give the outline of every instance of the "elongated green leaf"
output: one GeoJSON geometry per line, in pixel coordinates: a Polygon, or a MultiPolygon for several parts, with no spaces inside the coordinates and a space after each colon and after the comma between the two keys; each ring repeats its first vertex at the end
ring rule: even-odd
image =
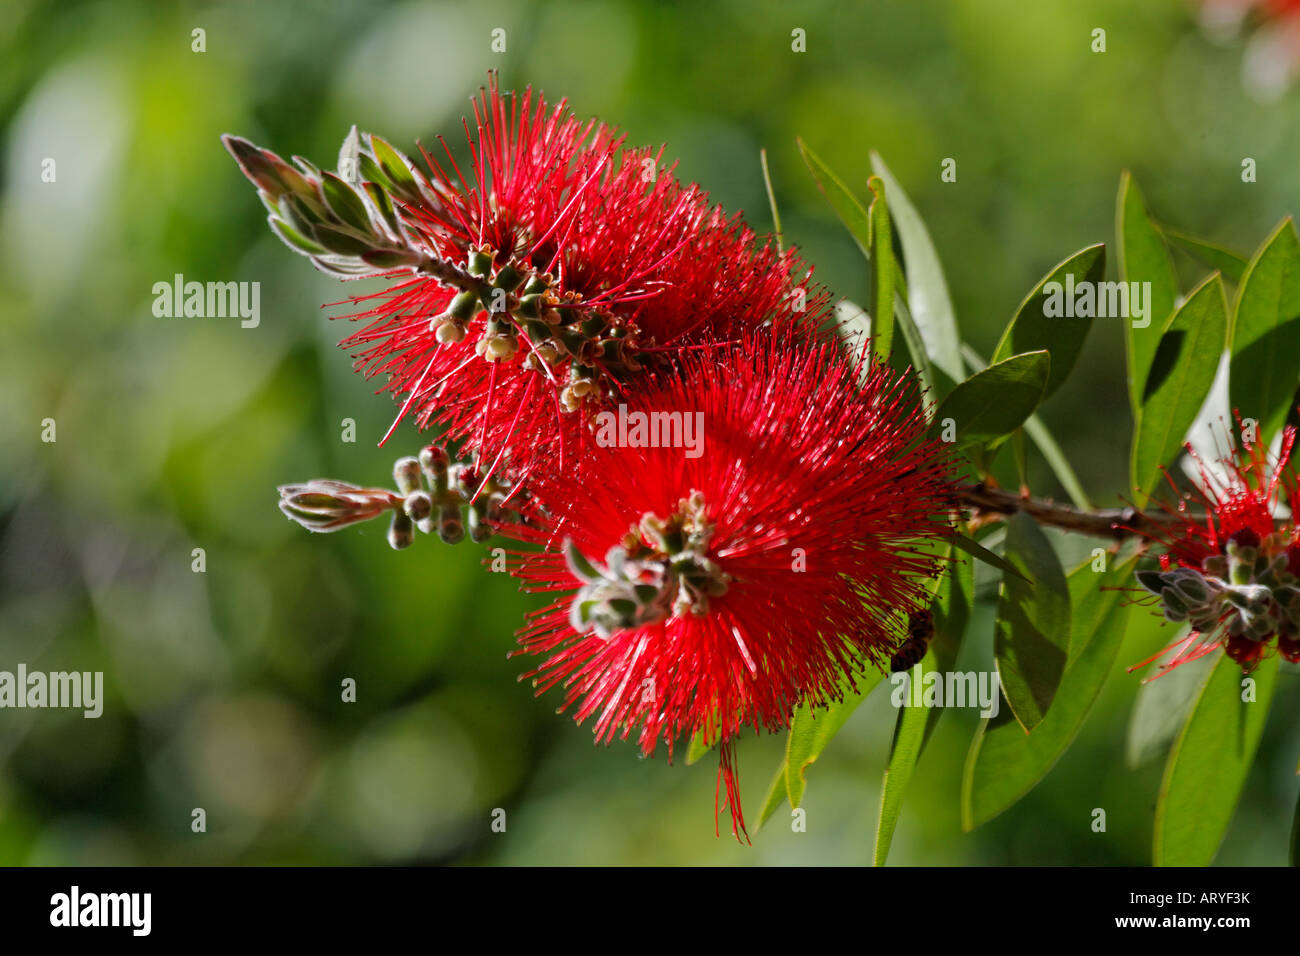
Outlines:
{"type": "Polygon", "coordinates": [[[354,123],[341,145],[339,155],[337,169],[340,177],[351,186],[359,187],[361,183],[361,172],[359,160],[360,152],[360,136],[357,128],[354,123]]]}
{"type": "Polygon", "coordinates": [[[894,227],[897,231],[903,252],[910,312],[925,344],[930,361],[945,373],[952,382],[960,382],[964,376],[959,349],[960,340],[953,308],[940,262],[927,229],[907,195],[879,155],[872,151],[871,159],[874,172],[883,180],[894,227]]]}
{"type": "Polygon", "coordinates": [[[940,404],[931,427],[932,434],[942,436],[948,419],[955,425],[955,442],[958,447],[989,445],[1003,439],[1023,423],[1040,402],[1050,374],[1050,359],[1046,350],[1012,356],[977,373],[959,384],[940,404]]]}
{"type": "Polygon", "coordinates": [[[874,308],[874,326],[872,344],[874,354],[887,361],[891,353],[894,323],[894,305],[897,265],[894,259],[890,219],[883,181],[877,175],[868,179],[868,187],[873,196],[869,210],[871,237],[870,261],[874,308]]]}
{"type": "Polygon", "coordinates": [[[912,360],[912,365],[927,392],[932,398],[951,390],[951,384],[942,390],[937,389],[935,371],[931,365],[920,332],[913,321],[905,301],[900,294],[895,292],[895,315],[896,327],[902,335],[912,360]]]}
{"type": "Polygon", "coordinates": [[[1131,479],[1138,496],[1136,503],[1140,508],[1161,479],[1160,467],[1171,463],[1177,456],[1187,433],[1210,390],[1225,343],[1227,328],[1226,300],[1221,279],[1216,272],[1192,292],[1170,319],[1151,365],[1135,427],[1131,460],[1131,479]]]}
{"type": "Polygon", "coordinates": [[[1030,733],[1042,720],[1052,702],[1065,669],[1069,645],[1071,608],[1069,588],[1054,549],[1034,521],[1022,513],[1008,519],[1004,556],[1021,571],[1019,576],[1004,575],[994,645],[997,670],[1006,700],[1020,725],[1030,733]]]}
{"type": "Polygon", "coordinates": [[[1169,758],[1157,801],[1153,857],[1157,866],[1207,866],[1213,861],[1233,815],[1263,731],[1277,679],[1279,660],[1276,656],[1261,663],[1250,677],[1254,684],[1254,701],[1245,700],[1244,680],[1240,666],[1222,653],[1206,680],[1169,758]]]}
{"type": "Polygon", "coordinates": [[[883,673],[873,668],[856,679],[857,691],[846,693],[842,700],[825,708],[815,711],[807,705],[801,705],[795,712],[787,739],[787,748],[784,772],[786,791],[791,807],[799,807],[806,787],[805,773],[808,767],[815,762],[844,724],[865,698],[882,681],[883,673]]]}
{"type": "MultiPolygon", "coordinates": [[[[848,300],[842,300],[835,305],[835,316],[840,343],[845,353],[855,363],[864,357],[864,344],[871,334],[871,320],[867,313],[854,303],[848,300]]],[[[870,373],[870,365],[864,362],[861,367],[861,375],[865,378],[870,373]]]]}
{"type": "Polygon", "coordinates": [[[1057,265],[1024,299],[1005,331],[993,355],[993,362],[1001,361],[1015,354],[1044,350],[1051,354],[1051,372],[1044,393],[1044,398],[1055,392],[1068,376],[1080,353],[1092,324],[1092,317],[1070,317],[1068,305],[1079,283],[1091,283],[1098,301],[1104,294],[1101,284],[1105,274],[1105,244],[1097,244],[1085,248],[1057,265]]]}
{"type": "MultiPolygon", "coordinates": [[[[901,707],[883,785],[874,856],[874,865],[884,865],[886,860],[904,795],[914,768],[946,708],[942,707],[901,707]]],[[[924,673],[944,674],[955,667],[963,636],[970,618],[974,587],[974,569],[972,561],[962,559],[954,547],[948,554],[949,565],[932,603],[934,634],[926,655],[909,676],[910,681],[922,682],[924,673]]]]}
{"type": "Polygon", "coordinates": [[[784,251],[783,234],[779,210],[776,200],[765,149],[760,149],[760,158],[765,187],[773,222],[773,235],[779,253],[784,251]]]}
{"type": "Polygon", "coordinates": [[[341,221],[356,229],[364,235],[371,233],[372,227],[370,223],[369,212],[362,198],[344,180],[329,172],[322,174],[321,186],[327,205],[341,221]]]}
{"type": "Polygon", "coordinates": [[[1167,240],[1210,267],[1218,271],[1228,280],[1234,283],[1240,283],[1249,264],[1249,259],[1220,245],[1197,238],[1165,225],[1159,225],[1160,231],[1167,240]]]}
{"type": "Polygon", "coordinates": [[[803,158],[819,188],[866,258],[870,259],[871,239],[871,227],[869,213],[851,191],[800,138],[797,143],[803,158]]]}
{"type": "Polygon", "coordinates": [[[690,766],[696,763],[712,749],[713,743],[706,740],[705,731],[701,730],[691,739],[685,759],[685,765],[690,766]]]}
{"type": "Polygon", "coordinates": [[[761,829],[767,821],[787,800],[787,789],[785,779],[785,769],[786,765],[783,761],[777,769],[759,812],[757,822],[757,829],[761,829]]]}
{"type": "Polygon", "coordinates": [[[1072,743],[1100,693],[1121,646],[1130,607],[1121,605],[1121,591],[1111,589],[1127,585],[1137,560],[1132,558],[1101,573],[1093,572],[1090,562],[1073,571],[1068,580],[1072,610],[1069,654],[1066,671],[1048,714],[1028,736],[1006,707],[983,721],[973,740],[964,771],[961,797],[963,828],[969,831],[1007,810],[1042,780],[1072,743]]]}
{"type": "Polygon", "coordinates": [[[1265,241],[1249,265],[1238,292],[1231,343],[1230,390],[1231,406],[1244,417],[1257,420],[1260,440],[1266,445],[1284,423],[1290,401],[1300,381],[1300,245],[1292,219],[1288,218],[1265,241]]]}
{"type": "MultiPolygon", "coordinates": [[[[920,754],[930,708],[922,705],[899,707],[899,715],[889,761],[882,786],[881,800],[873,859],[873,865],[884,866],[902,805],[902,799],[920,754]]],[[[921,683],[924,671],[934,670],[933,652],[929,652],[908,674],[909,682],[921,683]]],[[[911,696],[910,691],[905,694],[905,700],[911,696]]]]}
{"type": "MultiPolygon", "coordinates": [[[[1092,510],[1093,506],[1074,470],[1064,452],[1036,412],[1026,420],[1023,427],[1067,493],[1075,507],[1085,510],[1092,510]]],[[[969,344],[963,343],[961,349],[963,357],[973,371],[983,370],[988,364],[969,344]]]]}
{"type": "Polygon", "coordinates": [[[1150,282],[1150,324],[1139,328],[1131,322],[1125,324],[1127,363],[1131,406],[1135,414],[1141,407],[1144,387],[1164,329],[1173,310],[1178,290],[1173,264],[1161,234],[1150,218],[1137,187],[1129,173],[1125,171],[1121,178],[1117,199],[1116,228],[1120,280],[1124,282],[1150,282]]]}
{"type": "Polygon", "coordinates": [[[957,532],[951,539],[954,547],[989,565],[1009,574],[1023,577],[1019,569],[1008,560],[988,549],[978,542],[957,532]]]}
{"type": "MultiPolygon", "coordinates": [[[[1125,753],[1127,766],[1134,769],[1166,754],[1185,722],[1209,670],[1214,664],[1213,656],[1183,664],[1156,679],[1148,680],[1140,686],[1137,692],[1129,725],[1125,753]]],[[[1168,643],[1172,644],[1188,636],[1189,630],[1185,625],[1168,643]]]]}

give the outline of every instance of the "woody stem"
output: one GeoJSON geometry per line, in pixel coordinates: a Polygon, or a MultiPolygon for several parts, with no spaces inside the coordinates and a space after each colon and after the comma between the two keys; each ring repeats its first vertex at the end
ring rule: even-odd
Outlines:
{"type": "Polygon", "coordinates": [[[982,482],[960,484],[956,495],[958,502],[976,514],[1009,516],[1024,513],[1039,523],[1071,532],[1109,538],[1117,541],[1136,535],[1157,534],[1180,522],[1174,515],[1144,513],[1134,508],[1082,511],[1047,500],[1030,497],[988,486],[982,482]]]}

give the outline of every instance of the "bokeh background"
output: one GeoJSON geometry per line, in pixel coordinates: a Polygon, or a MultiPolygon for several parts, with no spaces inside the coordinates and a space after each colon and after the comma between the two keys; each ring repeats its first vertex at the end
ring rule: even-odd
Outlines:
{"type": "MultiPolygon", "coordinates": [[[[381,524],[312,537],[277,512],[275,485],[322,475],[385,484],[393,458],[420,445],[411,426],[377,449],[394,410],[334,346],[345,330],[321,306],[355,290],[317,273],[268,234],[260,204],[217,140],[227,130],[328,165],[353,122],[410,151],[416,139],[455,133],[469,97],[494,68],[508,87],[531,83],[680,156],[680,172],[765,232],[771,225],[757,156],[766,146],[786,229],[838,294],[861,300],[866,269],[798,159],[799,135],[860,192],[878,149],[928,219],[967,339],[986,354],[1024,293],[1060,258],[1111,236],[1119,173],[1132,169],[1156,217],[1248,253],[1300,199],[1300,96],[1242,74],[1249,41],[1208,29],[1182,0],[804,2],[499,2],[6,2],[0,5],[0,162],[3,238],[0,271],[0,668],[104,670],[107,701],[98,721],[65,711],[0,710],[0,864],[142,863],[853,864],[868,862],[893,714],[882,691],[861,708],[809,776],[807,833],[792,834],[782,811],[748,849],[713,834],[714,766],[639,759],[632,744],[603,747],[517,680],[511,633],[534,600],[480,567],[482,549],[423,538],[407,553],[389,551],[381,524]],[[261,282],[261,326],[245,330],[236,319],[155,318],[151,287],[179,272],[189,280],[261,282]],[[958,160],[957,183],[939,181],[944,157],[958,160]],[[1239,164],[1255,158],[1259,181],[1243,184],[1239,164]],[[791,52],[791,29],[807,31],[807,53],[791,52]],[[193,808],[206,809],[207,833],[191,832],[193,808]],[[507,52],[490,51],[492,29],[505,28],[507,52]],[[508,811],[506,834],[489,828],[496,807],[508,811]],[[44,418],[57,420],[57,442],[40,441],[44,418]],[[1095,27],[1107,30],[1107,52],[1090,51],[1095,27]],[[341,702],[343,679],[356,679],[357,702],[341,702]],[[205,549],[206,572],[192,572],[192,549],[205,549]],[[194,29],[206,30],[206,53],[192,51],[194,29]],[[346,418],[356,420],[356,442],[340,440],[346,418]],[[56,160],[56,182],[42,181],[44,159],[56,160]]],[[[1009,813],[971,834],[959,828],[960,768],[978,719],[972,711],[946,713],[912,784],[890,861],[929,864],[1145,864],[1161,759],[1130,770],[1123,747],[1138,680],[1118,667],[1077,742],[1043,783],[1009,813]],[[1108,833],[1091,832],[1092,807],[1108,810],[1108,833]]],[[[1074,377],[1043,412],[1097,501],[1113,504],[1124,490],[1129,429],[1120,327],[1099,322],[1074,377]]],[[[1300,682],[1288,672],[1220,863],[1282,864],[1300,756],[1300,682]]],[[[744,740],[739,762],[747,808],[756,814],[784,742],[771,738],[744,740]]],[[[1140,611],[1119,659],[1141,661],[1171,635],[1140,611]]],[[[962,667],[988,668],[992,618],[985,607],[968,632],[962,667]]],[[[1041,466],[1030,464],[1036,492],[1059,493],[1041,466]]]]}

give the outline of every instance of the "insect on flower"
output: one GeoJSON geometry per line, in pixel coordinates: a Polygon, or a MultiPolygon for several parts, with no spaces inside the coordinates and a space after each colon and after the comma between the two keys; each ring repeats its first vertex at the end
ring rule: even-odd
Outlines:
{"type": "Polygon", "coordinates": [[[927,437],[924,404],[912,377],[872,362],[863,374],[831,343],[812,343],[769,332],[752,334],[732,350],[688,356],[675,376],[661,375],[629,401],[635,409],[668,422],[700,412],[706,429],[702,455],[690,457],[669,441],[641,447],[589,445],[573,471],[545,475],[531,485],[532,499],[550,521],[507,531],[545,550],[515,554],[513,569],[528,590],[562,593],[550,606],[535,613],[519,636],[521,652],[543,658],[530,674],[539,693],[563,687],[565,704],[579,723],[593,717],[597,742],[635,737],[647,757],[663,742],[669,751],[698,734],[719,748],[719,808],[724,788],[736,836],[744,833],[733,746],[743,727],[774,732],[788,727],[796,704],[828,704],[864,667],[884,667],[898,648],[907,615],[925,609],[937,561],[918,543],[947,534],[951,491],[947,446],[927,437]]]}

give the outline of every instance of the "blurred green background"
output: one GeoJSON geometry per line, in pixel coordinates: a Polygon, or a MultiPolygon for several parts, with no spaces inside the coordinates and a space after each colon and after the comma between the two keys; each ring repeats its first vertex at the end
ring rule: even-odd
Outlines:
{"type": "MultiPolygon", "coordinates": [[[[767,147],[785,227],[836,293],[861,301],[866,269],[798,159],[798,135],[861,192],[877,148],[924,213],[946,268],[964,335],[986,354],[1023,295],[1057,260],[1111,235],[1119,172],[1132,168],[1156,217],[1249,253],[1300,197],[1300,97],[1259,103],[1242,89],[1242,42],[1211,42],[1185,2],[975,0],[871,2],[618,2],[186,3],[9,1],[0,6],[0,150],[3,179],[3,347],[0,351],[0,668],[104,670],[108,697],[100,720],[65,711],[0,710],[0,863],[259,863],[856,864],[868,861],[893,714],[883,691],[867,701],[809,776],[807,833],[792,833],[781,812],[747,849],[713,835],[714,765],[639,759],[631,743],[604,748],[516,679],[512,632],[534,600],[480,567],[481,549],[422,538],[405,554],[387,549],[381,524],[312,537],[277,512],[275,485],[322,475],[384,485],[393,458],[420,445],[413,427],[375,448],[394,411],[334,345],[345,330],[319,307],[356,290],[317,273],[268,234],[260,204],[217,140],[227,130],[328,165],[352,122],[410,151],[416,139],[455,133],[469,97],[495,68],[507,87],[531,83],[680,157],[680,171],[764,232],[771,227],[757,153],[767,147]],[[179,272],[189,280],[261,282],[261,321],[154,317],[152,285],[179,272]],[[1258,183],[1241,183],[1244,156],[1257,159],[1258,183]],[[939,181],[943,158],[957,159],[957,183],[939,181]],[[1093,28],[1107,29],[1107,53],[1090,52],[1093,28]],[[490,52],[490,30],[505,28],[507,52],[490,52]],[[194,807],[207,810],[207,833],[190,831],[194,807]],[[791,52],[793,28],[807,30],[807,53],[791,52]],[[56,419],[57,443],[40,441],[44,418],[56,419]],[[340,701],[343,679],[357,680],[357,702],[340,701]],[[489,828],[496,807],[508,811],[504,835],[489,828]],[[206,572],[191,571],[193,548],[205,549],[206,572]],[[193,29],[206,30],[206,53],[192,51],[193,29]],[[345,418],[356,420],[356,442],[340,440],[345,418]],[[41,180],[46,158],[56,160],[56,182],[41,180]]],[[[1078,741],[1046,780],[1009,813],[971,834],[960,832],[960,770],[978,719],[972,710],[945,714],[909,793],[890,862],[934,864],[1145,864],[1161,760],[1128,770],[1123,741],[1139,679],[1118,669],[1078,741]],[[1108,833],[1091,832],[1093,807],[1108,810],[1108,833]]],[[[1129,434],[1120,326],[1099,322],[1074,377],[1044,411],[1096,500],[1113,505],[1124,488],[1129,434]]],[[[1260,755],[1219,862],[1282,864],[1297,784],[1300,687],[1285,673],[1260,755]]],[[[747,810],[756,815],[784,739],[744,740],[739,758],[747,810]]],[[[1142,660],[1172,635],[1139,609],[1119,663],[1142,660]]],[[[988,669],[992,619],[987,609],[972,622],[961,666],[988,669]]],[[[1060,493],[1035,463],[1035,491],[1060,493]]]]}

